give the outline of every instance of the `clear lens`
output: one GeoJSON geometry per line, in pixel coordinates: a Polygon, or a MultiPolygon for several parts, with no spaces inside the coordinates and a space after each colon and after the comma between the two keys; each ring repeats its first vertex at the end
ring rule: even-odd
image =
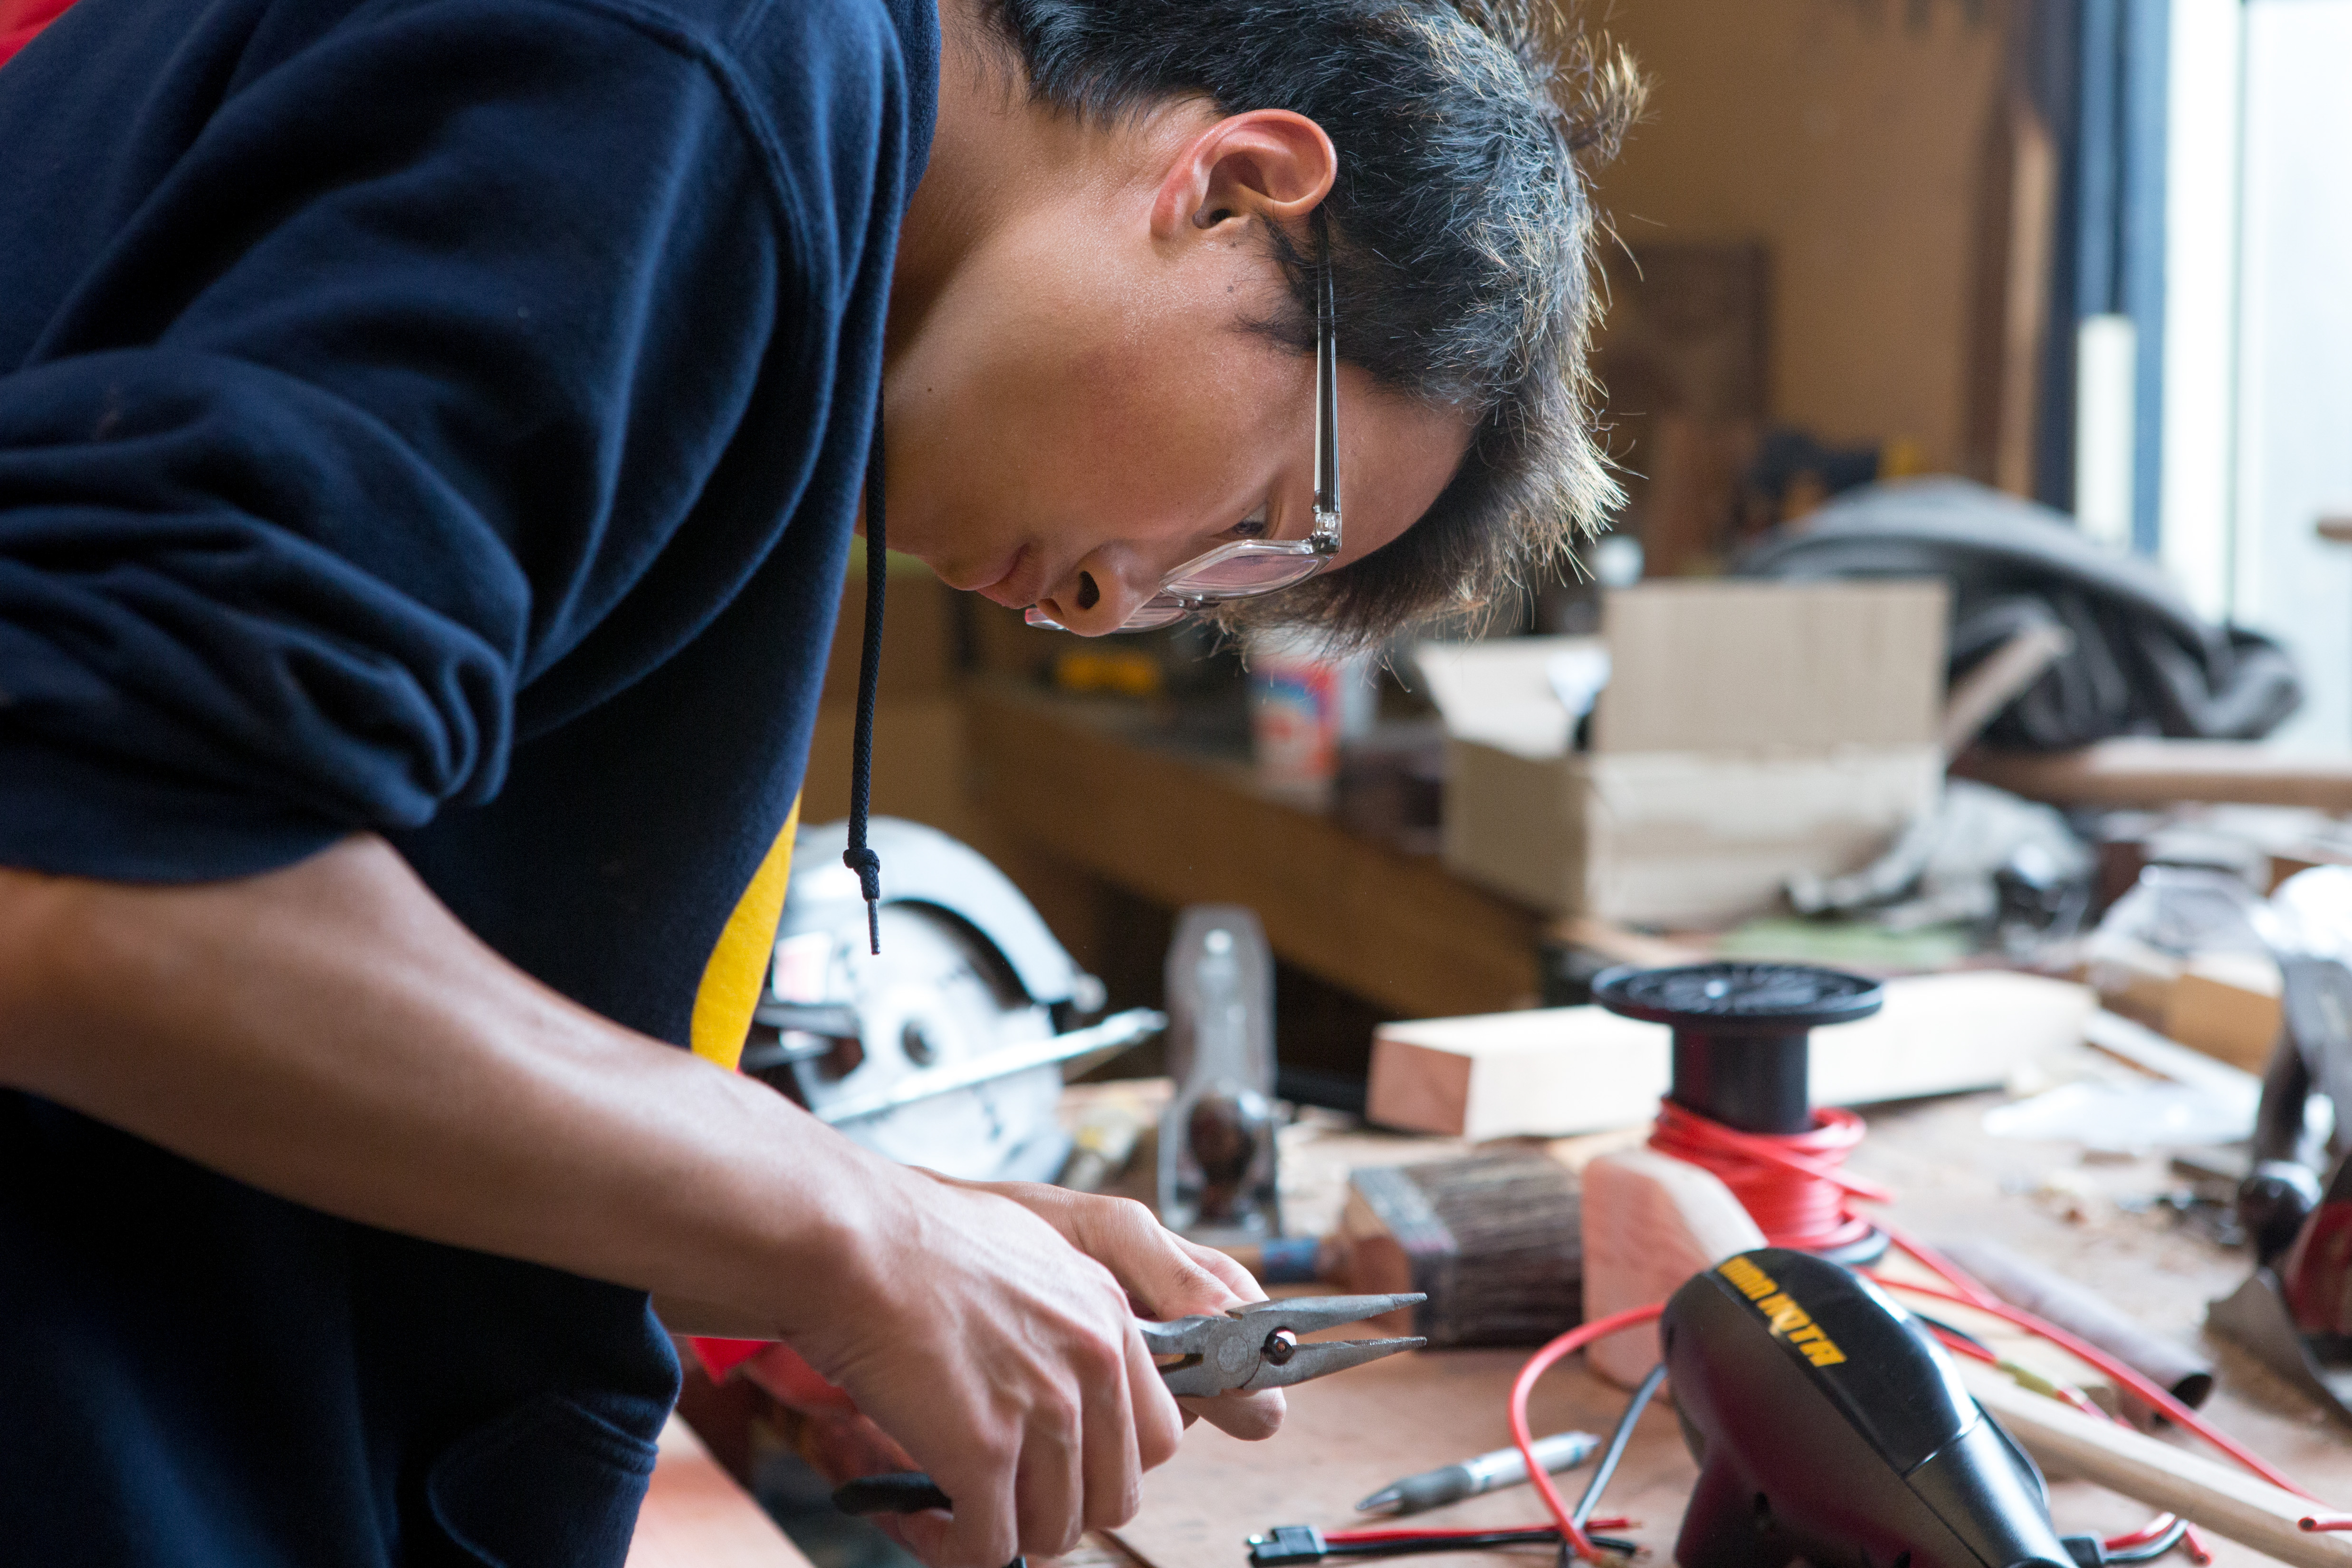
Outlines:
{"type": "Polygon", "coordinates": [[[1188,613],[1188,605],[1182,601],[1166,593],[1156,595],[1136,610],[1118,629],[1122,632],[1133,632],[1155,629],[1182,618],[1188,613]]]}
{"type": "MultiPolygon", "coordinates": [[[[1186,603],[1169,595],[1160,595],[1144,604],[1115,630],[1122,633],[1152,630],[1181,618],[1190,612],[1186,603]]],[[[1024,623],[1031,627],[1059,631],[1069,629],[1033,605],[1024,612],[1024,623]]]]}
{"type": "Polygon", "coordinates": [[[1227,595],[1269,592],[1290,585],[1316,574],[1325,563],[1325,557],[1309,554],[1250,551],[1211,562],[1181,574],[1163,585],[1166,592],[1186,595],[1227,595]]]}

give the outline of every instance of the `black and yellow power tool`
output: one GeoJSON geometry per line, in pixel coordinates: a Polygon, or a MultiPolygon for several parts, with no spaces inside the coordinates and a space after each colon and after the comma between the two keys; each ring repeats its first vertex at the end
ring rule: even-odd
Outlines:
{"type": "Polygon", "coordinates": [[[1700,1474],[1675,1549],[1680,1568],[1780,1568],[1798,1557],[1818,1568],[2093,1568],[2103,1560],[2095,1537],[2060,1537],[2050,1520],[2044,1480],[2030,1458],[1975,1401],[1924,1325],[1853,1271],[1808,1253],[1769,1247],[1741,1254],[1685,1283],[1669,1300],[1659,1324],[1675,1404],[1700,1474]]]}

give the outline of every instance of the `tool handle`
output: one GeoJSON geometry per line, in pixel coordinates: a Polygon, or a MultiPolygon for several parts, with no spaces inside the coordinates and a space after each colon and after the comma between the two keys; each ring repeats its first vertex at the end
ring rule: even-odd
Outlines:
{"type": "MultiPolygon", "coordinates": [[[[912,1512],[933,1509],[952,1511],[952,1502],[926,1472],[889,1473],[853,1479],[835,1489],[831,1498],[835,1508],[844,1513],[858,1515],[912,1512]]],[[[1005,1568],[1026,1568],[1025,1556],[1016,1556],[1005,1568]]]]}
{"type": "Polygon", "coordinates": [[[952,1510],[952,1502],[926,1472],[916,1471],[883,1474],[853,1479],[835,1489],[831,1500],[840,1512],[856,1515],[916,1512],[929,1510],[952,1510]]]}

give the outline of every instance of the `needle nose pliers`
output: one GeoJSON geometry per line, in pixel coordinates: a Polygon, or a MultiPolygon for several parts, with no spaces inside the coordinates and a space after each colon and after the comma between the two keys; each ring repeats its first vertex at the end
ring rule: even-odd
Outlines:
{"type": "MultiPolygon", "coordinates": [[[[1159,1368],[1171,1395],[1198,1397],[1290,1386],[1426,1344],[1422,1337],[1301,1342],[1297,1336],[1383,1314],[1426,1300],[1421,1293],[1298,1298],[1246,1303],[1221,1314],[1191,1316],[1164,1322],[1143,1321],[1138,1325],[1146,1345],[1155,1356],[1175,1357],[1159,1368]]],[[[858,1514],[952,1509],[949,1498],[923,1472],[904,1472],[853,1479],[834,1492],[833,1502],[844,1512],[858,1514]]]]}

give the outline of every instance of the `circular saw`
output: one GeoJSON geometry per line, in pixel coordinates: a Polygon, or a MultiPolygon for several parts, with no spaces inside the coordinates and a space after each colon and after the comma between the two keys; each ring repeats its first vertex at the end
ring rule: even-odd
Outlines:
{"type": "Polygon", "coordinates": [[[873,817],[867,837],[888,868],[878,921],[880,952],[869,952],[867,914],[856,876],[842,863],[845,822],[808,828],[800,835],[769,973],[741,1065],[855,1141],[890,1158],[968,1180],[1052,1180],[1072,1142],[1055,1114],[1067,1062],[1111,1056],[1164,1028],[1164,1016],[1140,1008],[1074,1027],[1103,1005],[1102,984],[1079,969],[1020,891],[986,859],[951,837],[910,821],[873,817]]]}

